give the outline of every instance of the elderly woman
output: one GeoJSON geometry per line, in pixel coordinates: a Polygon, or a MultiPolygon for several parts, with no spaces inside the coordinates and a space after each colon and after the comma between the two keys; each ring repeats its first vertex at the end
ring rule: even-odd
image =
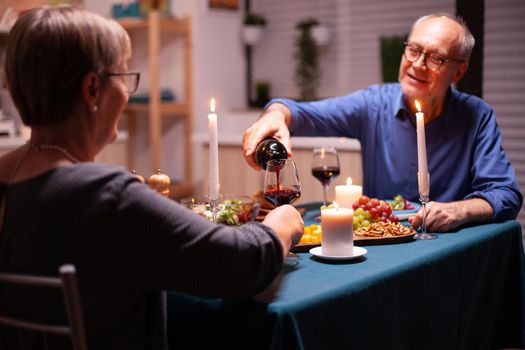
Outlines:
{"type": "MultiPolygon", "coordinates": [[[[95,349],[164,349],[166,345],[161,290],[170,289],[204,296],[241,299],[253,297],[268,289],[277,278],[292,241],[297,241],[303,231],[303,223],[297,211],[291,206],[281,206],[270,213],[263,223],[252,223],[236,228],[213,224],[144,186],[124,168],[93,163],[95,155],[116,138],[118,121],[131,93],[137,88],[139,75],[128,72],[126,62],[131,52],[129,37],[122,27],[112,20],[72,7],[44,7],[31,10],[19,18],[8,36],[5,65],[8,86],[24,123],[31,127],[31,137],[28,143],[0,158],[0,271],[52,275],[62,263],[76,264],[89,348],[95,349]]],[[[16,302],[16,293],[4,288],[0,290],[0,307],[16,315],[30,315],[37,318],[54,313],[59,299],[50,296],[45,310],[37,309],[16,302]]],[[[9,332],[0,333],[0,341],[9,342],[9,332]]],[[[60,349],[60,345],[52,344],[51,349],[60,349]]]]}

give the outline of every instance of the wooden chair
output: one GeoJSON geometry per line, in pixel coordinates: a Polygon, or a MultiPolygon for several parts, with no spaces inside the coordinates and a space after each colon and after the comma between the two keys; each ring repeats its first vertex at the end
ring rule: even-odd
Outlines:
{"type": "MultiPolygon", "coordinates": [[[[86,350],[86,340],[81,307],[79,297],[77,284],[75,267],[70,264],[64,264],[59,269],[60,277],[50,277],[5,273],[0,273],[0,283],[31,287],[47,287],[62,290],[68,323],[65,325],[61,325],[41,323],[20,319],[10,317],[0,313],[0,324],[12,328],[18,332],[24,331],[28,331],[42,334],[47,342],[47,336],[52,335],[67,336],[71,338],[72,345],[74,350],[86,350]]],[[[0,348],[2,347],[0,338],[0,348]]],[[[23,348],[22,344],[18,345],[23,348]]]]}

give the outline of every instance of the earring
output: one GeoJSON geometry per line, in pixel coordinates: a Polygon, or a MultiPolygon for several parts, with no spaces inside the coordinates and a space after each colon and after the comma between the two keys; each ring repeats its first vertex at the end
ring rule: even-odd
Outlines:
{"type": "Polygon", "coordinates": [[[98,110],[98,106],[95,105],[91,107],[91,111],[93,112],[97,112],[98,110]]]}

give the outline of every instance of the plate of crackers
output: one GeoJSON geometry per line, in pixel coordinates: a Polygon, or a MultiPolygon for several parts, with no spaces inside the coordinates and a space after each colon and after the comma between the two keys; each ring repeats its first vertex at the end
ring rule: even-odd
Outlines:
{"type": "Polygon", "coordinates": [[[416,232],[413,227],[406,226],[400,223],[386,222],[381,221],[372,223],[367,227],[362,227],[354,231],[354,244],[359,245],[386,244],[391,244],[407,242],[412,240],[416,232]]]}
{"type": "MultiPolygon", "coordinates": [[[[404,225],[400,223],[384,222],[376,222],[365,228],[360,228],[354,231],[354,244],[357,246],[378,245],[404,243],[412,241],[416,232],[413,228],[404,225]]],[[[301,252],[307,252],[312,248],[321,245],[322,239],[322,227],[318,224],[310,224],[312,225],[305,226],[303,235],[300,242],[297,246],[293,247],[291,251],[296,253],[301,252]]]]}

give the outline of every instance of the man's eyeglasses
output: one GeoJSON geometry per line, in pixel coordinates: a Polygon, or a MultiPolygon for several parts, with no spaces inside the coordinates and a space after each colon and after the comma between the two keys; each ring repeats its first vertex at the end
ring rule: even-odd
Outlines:
{"type": "Polygon", "coordinates": [[[422,51],[418,46],[405,42],[404,45],[404,51],[403,56],[410,62],[416,62],[423,53],[424,57],[424,62],[427,67],[428,68],[436,73],[444,63],[455,62],[463,62],[464,60],[460,59],[443,57],[435,53],[427,52],[422,51]]]}
{"type": "Polygon", "coordinates": [[[122,78],[122,80],[126,87],[127,91],[129,94],[133,94],[137,89],[139,84],[140,78],[140,72],[133,71],[131,72],[124,72],[120,73],[112,72],[107,72],[106,75],[109,76],[118,76],[122,78]]]}

